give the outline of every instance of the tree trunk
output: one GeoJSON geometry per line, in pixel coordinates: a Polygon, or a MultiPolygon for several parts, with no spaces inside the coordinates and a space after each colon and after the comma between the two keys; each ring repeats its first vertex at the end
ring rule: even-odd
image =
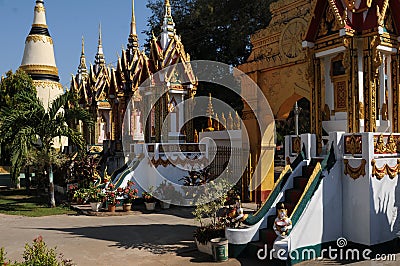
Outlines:
{"type": "Polygon", "coordinates": [[[52,207],[52,208],[56,206],[55,200],[54,189],[54,185],[53,174],[52,165],[50,165],[49,170],[49,189],[50,203],[50,207],[52,207]]]}
{"type": "Polygon", "coordinates": [[[16,189],[20,189],[20,172],[18,171],[14,173],[14,170],[12,166],[10,168],[10,175],[11,183],[11,187],[16,189]]]}
{"type": "Polygon", "coordinates": [[[27,194],[30,195],[30,186],[31,184],[30,179],[29,166],[26,166],[25,169],[25,183],[27,194]]]}

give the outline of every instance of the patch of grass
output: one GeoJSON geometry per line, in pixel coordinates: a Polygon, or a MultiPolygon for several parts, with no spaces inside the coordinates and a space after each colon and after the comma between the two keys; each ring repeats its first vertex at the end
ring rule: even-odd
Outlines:
{"type": "Polygon", "coordinates": [[[48,207],[47,200],[46,198],[33,196],[27,194],[26,190],[23,189],[19,190],[8,190],[0,191],[0,213],[10,215],[19,215],[31,217],[38,217],[54,215],[69,214],[75,214],[75,212],[71,210],[66,206],[60,206],[53,208],[48,207]]]}

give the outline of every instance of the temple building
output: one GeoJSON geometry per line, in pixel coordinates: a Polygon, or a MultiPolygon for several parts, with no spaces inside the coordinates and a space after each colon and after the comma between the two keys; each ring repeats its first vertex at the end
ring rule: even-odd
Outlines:
{"type": "Polygon", "coordinates": [[[358,132],[391,132],[396,133],[400,131],[399,86],[399,48],[400,10],[400,3],[396,1],[360,1],[356,2],[348,1],[316,1],[314,14],[305,36],[304,46],[307,50],[308,70],[309,83],[312,89],[311,98],[311,132],[317,134],[318,152],[321,152],[322,129],[327,132],[342,131],[351,133],[358,132]]]}
{"type": "Polygon", "coordinates": [[[180,37],[176,34],[169,1],[165,0],[165,13],[160,36],[157,39],[154,35],[150,44],[150,55],[148,56],[139,48],[134,9],[134,1],[132,1],[132,13],[127,48],[122,50],[121,55],[118,59],[116,69],[106,66],[105,60],[102,48],[101,31],[99,33],[98,51],[95,58],[95,64],[87,69],[83,42],[80,63],[77,73],[71,80],[71,89],[74,93],[79,104],[91,111],[97,122],[94,130],[82,129],[89,144],[101,144],[104,140],[140,142],[160,142],[163,135],[161,131],[162,123],[169,113],[171,113],[167,132],[163,134],[170,141],[194,141],[194,133],[192,122],[184,123],[184,117],[190,114],[191,108],[188,104],[183,108],[176,107],[184,100],[193,97],[196,91],[197,81],[192,74],[191,69],[185,69],[188,76],[185,80],[191,81],[183,84],[169,71],[162,79],[156,80],[153,75],[159,71],[177,63],[185,63],[190,61],[190,57],[185,51],[180,37]],[[159,86],[161,91],[165,92],[151,110],[146,110],[152,98],[151,92],[154,88],[139,87],[146,80],[153,86],[159,86]],[[150,117],[144,118],[144,110],[150,113],[150,117]]]}
{"type": "Polygon", "coordinates": [[[54,54],[53,39],[51,38],[46,20],[46,12],[43,0],[37,0],[34,10],[34,17],[31,29],[26,39],[24,52],[22,62],[20,68],[29,74],[32,78],[39,98],[43,103],[46,108],[48,108],[52,101],[54,99],[59,95],[64,93],[63,87],[59,82],[58,70],[56,63],[54,54]]]}
{"type": "MultiPolygon", "coordinates": [[[[292,63],[302,65],[302,76],[306,81],[309,95],[305,95],[311,102],[311,133],[285,136],[285,155],[287,163],[266,201],[256,213],[247,217],[243,222],[249,226],[242,229],[226,229],[226,235],[230,246],[229,251],[238,256],[251,254],[260,258],[260,247],[267,247],[279,252],[272,255],[275,259],[286,260],[288,266],[306,260],[325,257],[333,259],[326,251],[336,249],[346,253],[367,250],[379,255],[394,253],[392,247],[398,248],[398,239],[400,232],[399,184],[400,164],[400,124],[399,120],[400,86],[399,72],[400,26],[400,2],[388,0],[355,1],[341,0],[315,0],[310,3],[308,22],[305,27],[296,31],[289,30],[292,36],[301,35],[303,51],[298,46],[298,40],[291,46],[299,49],[289,49],[287,55],[298,54],[300,61],[292,63]],[[283,203],[286,218],[290,219],[290,228],[283,236],[276,232],[272,222],[283,203]]],[[[283,93],[273,96],[266,94],[277,117],[280,108],[274,109],[274,104],[285,101],[294,89],[282,86],[283,93]]],[[[264,81],[268,84],[283,82],[291,83],[292,71],[284,75],[258,79],[259,84],[264,81]]],[[[280,0],[271,6],[271,12],[279,12],[275,7],[290,8],[289,0],[280,0]]],[[[264,47],[266,57],[274,53],[274,45],[264,47]]],[[[340,259],[358,261],[361,256],[347,256],[340,259]]],[[[306,7],[308,0],[299,1],[298,15],[301,10],[300,2],[306,7]]],[[[286,23],[284,29],[299,20],[295,19],[286,23]]],[[[365,256],[364,260],[374,260],[374,256],[365,256]]],[[[258,60],[264,64],[274,64],[270,61],[258,60]]],[[[281,47],[284,51],[286,39],[284,37],[281,47]]],[[[283,59],[281,55],[275,58],[276,63],[283,59]]],[[[264,74],[254,71],[253,75],[264,74]]],[[[257,59],[253,66],[256,71],[257,59]]],[[[289,100],[289,109],[293,106],[289,100]]]]}
{"type": "MultiPolygon", "coordinates": [[[[238,69],[247,74],[260,88],[263,92],[269,103],[275,118],[278,120],[287,118],[295,103],[302,98],[310,100],[311,93],[310,86],[307,79],[307,64],[306,55],[303,51],[302,44],[302,38],[311,19],[312,1],[308,0],[282,0],[271,3],[270,8],[272,18],[268,26],[264,29],[258,31],[251,36],[252,51],[246,63],[238,66],[238,69]]],[[[261,147],[262,138],[259,131],[256,117],[251,109],[245,101],[242,118],[248,130],[252,158],[251,165],[255,165],[258,158],[264,152],[261,147]]],[[[261,202],[265,200],[272,188],[274,183],[273,166],[267,177],[263,177],[262,185],[258,189],[253,198],[256,202],[261,202]]],[[[252,99],[254,95],[248,95],[248,91],[242,90],[242,97],[248,99],[252,99]]],[[[251,183],[250,178],[246,178],[243,183],[251,183]]],[[[265,108],[262,104],[258,103],[260,109],[265,108]]],[[[261,99],[254,98],[255,103],[261,99]]]]}

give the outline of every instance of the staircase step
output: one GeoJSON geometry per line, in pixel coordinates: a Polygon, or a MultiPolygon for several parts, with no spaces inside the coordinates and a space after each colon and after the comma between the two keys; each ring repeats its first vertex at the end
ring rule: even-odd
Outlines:
{"type": "Polygon", "coordinates": [[[260,241],[268,245],[268,246],[272,246],[277,237],[277,236],[274,230],[266,228],[267,229],[260,229],[259,232],[260,241]]]}
{"type": "Polygon", "coordinates": [[[285,203],[285,207],[287,208],[287,216],[288,214],[289,218],[292,213],[297,203],[285,203]]]}
{"type": "Polygon", "coordinates": [[[305,176],[306,171],[307,173],[308,165],[304,165],[303,167],[302,165],[302,175],[305,176]]]}
{"type": "Polygon", "coordinates": [[[309,178],[303,177],[295,177],[294,180],[294,187],[295,189],[299,189],[304,190],[304,189],[306,186],[308,182],[309,178]]]}
{"type": "Polygon", "coordinates": [[[276,218],[276,215],[271,215],[267,217],[267,228],[272,229],[273,229],[273,225],[276,218]]]}
{"type": "Polygon", "coordinates": [[[303,192],[303,190],[297,189],[289,189],[285,191],[285,203],[297,203],[301,196],[303,192]]]}
{"type": "Polygon", "coordinates": [[[315,167],[316,166],[309,165],[307,169],[305,169],[307,170],[303,172],[303,177],[305,178],[309,178],[312,174],[315,167]]]}

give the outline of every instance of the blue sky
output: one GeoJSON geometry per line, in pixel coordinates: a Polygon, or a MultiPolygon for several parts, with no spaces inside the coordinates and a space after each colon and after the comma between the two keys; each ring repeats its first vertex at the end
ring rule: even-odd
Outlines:
{"type": "MultiPolygon", "coordinates": [[[[122,46],[126,47],[130,27],[131,9],[131,0],[119,0],[115,1],[105,0],[45,0],[46,14],[50,33],[54,41],[56,62],[59,70],[60,81],[62,85],[69,87],[71,74],[75,74],[78,66],[81,48],[81,35],[85,37],[85,52],[88,64],[93,61],[97,50],[98,28],[100,22],[102,26],[103,47],[107,65],[115,62],[121,53],[122,46]]],[[[30,30],[33,19],[33,12],[36,0],[0,0],[0,28],[1,32],[0,45],[0,75],[11,69],[15,71],[20,65],[23,54],[25,40],[30,30]]],[[[143,46],[146,36],[140,32],[147,29],[147,17],[151,16],[151,11],[145,7],[148,0],[135,0],[135,8],[137,29],[141,46],[143,46]]]]}

